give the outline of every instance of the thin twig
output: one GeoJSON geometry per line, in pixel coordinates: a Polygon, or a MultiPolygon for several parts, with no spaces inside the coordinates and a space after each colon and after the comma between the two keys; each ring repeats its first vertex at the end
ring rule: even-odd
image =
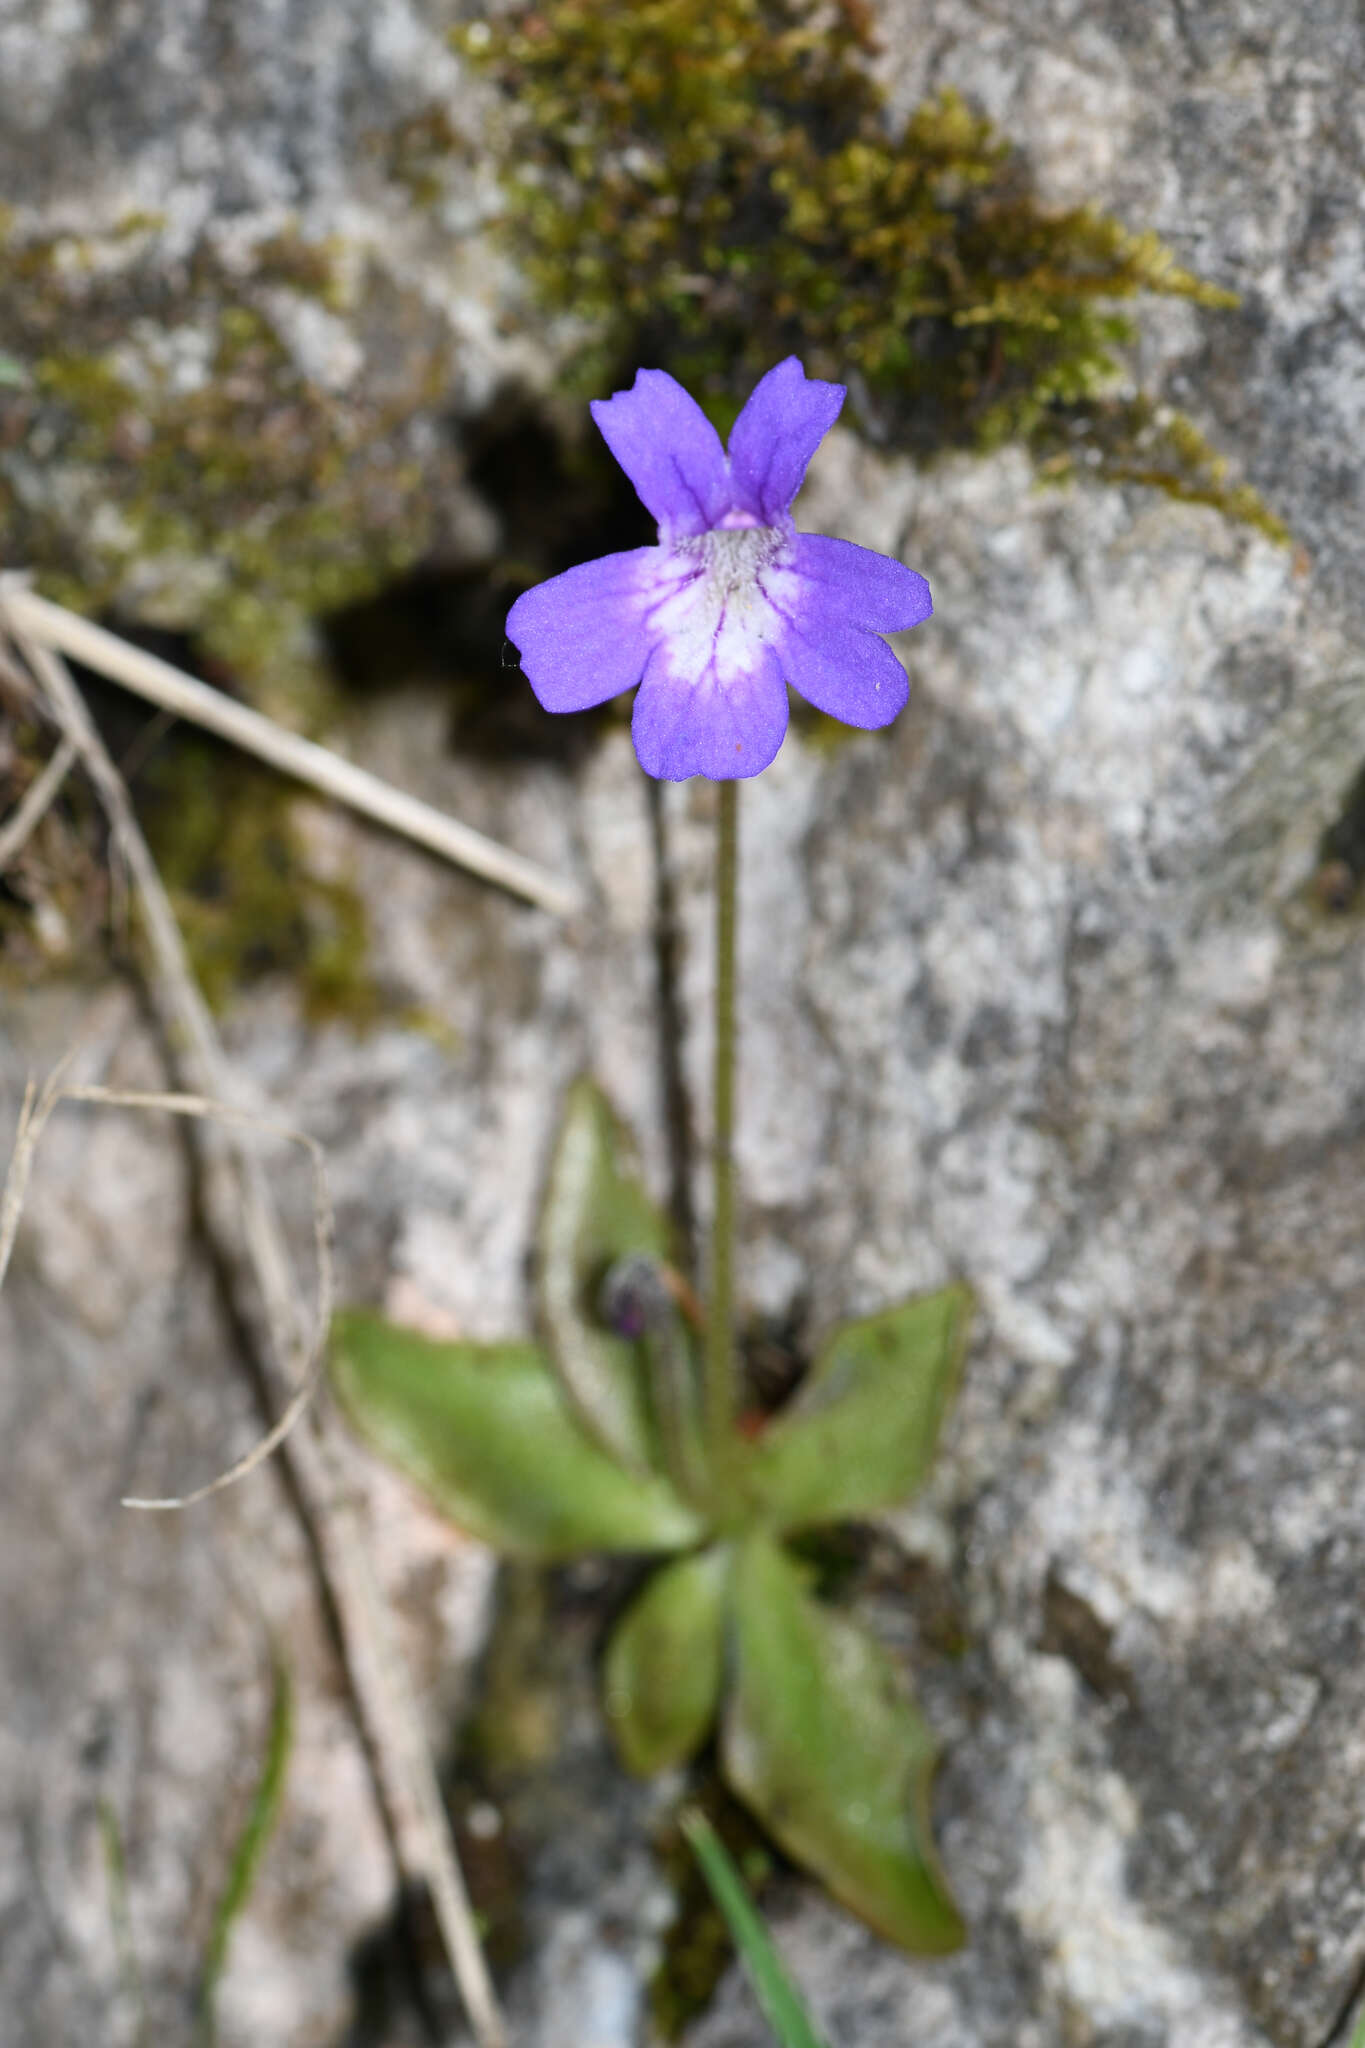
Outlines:
{"type": "Polygon", "coordinates": [[[0,873],[4,872],[15,860],[54,800],[76,756],[76,748],[64,737],[55,752],[35,779],[10,817],[0,829],[0,873]]]}
{"type": "Polygon", "coordinates": [[[60,652],[165,709],[212,732],[452,862],[552,912],[567,916],[581,906],[578,889],[540,866],[322,746],[293,733],[268,718],[89,621],[35,594],[17,574],[0,578],[0,603],[8,614],[16,637],[60,652]]]}
{"type": "Polygon", "coordinates": [[[187,1494],[155,1498],[124,1497],[122,1506],[151,1512],[184,1509],[237,1482],[266,1460],[283,1442],[313,1397],[320,1378],[334,1299],[331,1247],[332,1217],[322,1149],[308,1133],[207,1098],[174,1093],[119,1090],[93,1085],[67,1085],[60,1080],[60,1067],[35,1098],[31,1082],[22,1105],[10,1170],[0,1202],[0,1285],[6,1272],[37,1141],[53,1110],[63,1101],[91,1103],[198,1118],[279,1137],[306,1149],[312,1166],[317,1290],[313,1334],[304,1378],[277,1421],[251,1449],[211,1481],[187,1494]]]}
{"type": "MultiPolygon", "coordinates": [[[[488,1973],[419,1711],[363,1539],[344,1494],[332,1422],[316,1405],[282,1451],[291,1466],[303,1515],[315,1540],[374,1774],[379,1802],[404,1882],[425,1882],[479,2048],[507,2048],[507,2032],[488,1973]]],[[[233,1092],[232,1077],[210,1013],[189,967],[184,942],[124,784],[61,657],[17,629],[10,611],[10,633],[44,691],[60,729],[71,739],[106,811],[113,841],[126,863],[150,952],[148,984],[174,1059],[183,1069],[192,1093],[223,1105],[233,1092]]],[[[281,1381],[297,1390],[307,1376],[308,1346],[287,1251],[270,1189],[257,1160],[240,1148],[210,1147],[205,1130],[204,1204],[208,1226],[243,1282],[242,1309],[269,1364],[281,1381]]],[[[0,626],[13,588],[0,585],[0,626]]]]}
{"type": "Polygon", "coordinates": [[[0,1286],[4,1282],[25,1197],[37,1141],[50,1110],[44,1099],[55,1078],[53,1074],[40,1095],[31,1075],[28,1080],[20,1110],[10,1164],[0,1202],[0,1286]]]}

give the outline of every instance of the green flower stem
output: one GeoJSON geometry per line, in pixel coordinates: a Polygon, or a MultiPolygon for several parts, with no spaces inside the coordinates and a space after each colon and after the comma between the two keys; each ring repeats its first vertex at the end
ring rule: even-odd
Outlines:
{"type": "Polygon", "coordinates": [[[712,1478],[721,1488],[732,1457],[738,1391],[733,1326],[734,1169],[733,1150],[735,1050],[735,953],[738,811],[738,782],[727,780],[719,783],[716,873],[716,944],[712,1167],[713,1200],[710,1287],[703,1395],[704,1432],[712,1478]]]}

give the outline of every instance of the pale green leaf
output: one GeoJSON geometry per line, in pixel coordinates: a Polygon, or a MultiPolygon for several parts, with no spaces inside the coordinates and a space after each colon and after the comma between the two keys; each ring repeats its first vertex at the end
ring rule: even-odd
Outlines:
{"type": "Polygon", "coordinates": [[[792,1559],[769,1537],[753,1537],[737,1551],[732,1575],[733,1673],[723,1722],[722,1763],[728,1781],[788,1853],[818,1876],[832,1894],[887,1939],[915,1953],[942,1953],[960,1945],[964,1928],[939,1871],[928,1824],[934,1748],[926,1723],[903,1692],[886,1653],[855,1624],[812,1600],[792,1559]]]}
{"type": "Polygon", "coordinates": [[[643,1777],[687,1761],[703,1744],[717,1712],[723,1669],[723,1610],[728,1561],[724,1550],[713,1549],[664,1566],[654,1574],[615,1627],[604,1661],[603,1692],[610,1725],[625,1766],[643,1777]]]}
{"type": "Polygon", "coordinates": [[[796,1397],[754,1443],[747,1464],[747,1485],[760,1510],[785,1529],[865,1515],[903,1501],[922,1483],[931,1462],[944,1414],[955,1390],[965,1343],[972,1298],[966,1288],[958,1284],[840,1327],[829,1339],[796,1397]]]}
{"type": "Polygon", "coordinates": [[[530,1343],[485,1344],[434,1341],[355,1310],[334,1319],[331,1373],[340,1398],[358,1428],[381,1452],[419,1484],[453,1521],[502,1552],[549,1561],[596,1551],[653,1551],[687,1547],[702,1534],[700,1524],[662,1478],[625,1472],[588,1437],[570,1411],[539,1347],[530,1343]]]}

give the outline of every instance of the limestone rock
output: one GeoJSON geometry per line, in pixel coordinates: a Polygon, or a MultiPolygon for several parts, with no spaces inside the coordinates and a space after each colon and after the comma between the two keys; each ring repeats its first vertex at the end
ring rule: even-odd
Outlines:
{"type": "MultiPolygon", "coordinates": [[[[937,1825],[974,1938],[963,1956],[925,1967],[899,1958],[795,1882],[776,1896],[775,1929],[832,2040],[857,2048],[904,2040],[955,2048],[1323,2048],[1342,2039],[1365,1961],[1365,1675],[1358,1594],[1365,1563],[1363,928],[1313,887],[1320,847],[1361,765],[1365,527],[1360,516],[1365,30],[1346,0],[1137,9],[1029,0],[1002,16],[969,0],[880,0],[892,103],[954,81],[1006,120],[1063,201],[1087,196],[1156,228],[1204,273],[1247,294],[1243,313],[1150,328],[1144,371],[1220,431],[1303,544],[1299,558],[1141,493],[1041,492],[1011,456],[920,475],[837,432],[814,465],[801,523],[900,553],[930,576],[937,617],[905,643],[916,694],[896,729],[822,750],[795,736],[743,801],[743,1225],[753,1305],[821,1326],[962,1273],[982,1303],[966,1384],[928,1500],[895,1529],[958,1617],[966,1649],[949,1654],[915,1592],[868,1588],[870,1617],[902,1651],[944,1747],[937,1825]]],[[[120,1118],[117,1142],[76,1114],[49,1138],[0,1319],[3,1779],[0,2042],[133,2040],[98,1833],[102,1799],[125,1830],[129,1922],[159,2039],[183,2032],[196,1952],[262,1725],[262,1632],[242,1579],[297,1642],[307,1717],[284,1824],[223,1984],[224,2043],[344,2039],[347,1950],[387,1912],[386,1865],[285,1502],[268,1473],[198,1520],[130,1524],[113,1504],[133,1475],[195,1476],[252,1427],[228,1332],[192,1232],[178,1147],[120,1118]]],[[[242,1003],[230,1035],[245,1072],[328,1147],[344,1288],[441,1312],[479,1335],[525,1328],[527,1236],[564,1086],[590,1065],[637,1128],[654,1185],[665,1188],[646,795],[621,727],[569,764],[450,757],[439,682],[421,677],[354,715],[346,743],[377,769],[589,884],[593,908],[566,930],[343,820],[333,835],[374,915],[376,973],[450,1032],[308,1030],[280,989],[242,1003]]],[[[235,10],[230,49],[210,61],[213,12],[128,15],[44,4],[5,17],[8,167],[21,196],[76,202],[116,165],[143,206],[183,188],[203,221],[259,206],[346,208],[358,98],[424,71],[437,13],[316,0],[287,14],[235,10]],[[42,129],[56,119],[85,138],[73,158],[42,129]]],[[[639,1847],[649,1801],[619,1793],[587,1733],[558,1754],[543,1828],[528,1793],[521,1825],[532,1950],[509,1994],[526,2041],[644,2042],[638,1984],[660,1917],[639,1847]],[[569,1847],[576,1801],[605,1876],[569,1847]]],[[[411,1626],[439,1734],[460,1691],[436,1666],[473,1654],[482,1567],[385,1492],[396,1588],[434,1544],[436,1597],[411,1626]]],[[[668,789],[664,826],[685,929],[686,1075],[705,1136],[710,792],[668,789]]],[[[13,998],[6,1084],[75,1036],[80,1003],[13,998]]],[[[691,2036],[699,2048],[759,2048],[764,2032],[736,1976],[691,2036]]],[[[137,1022],[111,999],[95,1049],[120,1071],[152,1069],[137,1022]]]]}

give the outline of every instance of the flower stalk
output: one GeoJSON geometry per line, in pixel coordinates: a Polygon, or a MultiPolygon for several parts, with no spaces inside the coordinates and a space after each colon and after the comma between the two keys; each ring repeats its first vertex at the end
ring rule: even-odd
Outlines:
{"type": "Polygon", "coordinates": [[[733,1323],[734,1175],[733,1143],[736,1040],[736,914],[738,830],[738,782],[731,780],[717,784],[718,806],[715,887],[715,981],[712,1170],[713,1189],[709,1302],[703,1390],[703,1418],[708,1460],[714,1483],[723,1491],[733,1448],[738,1395],[733,1323]]]}

